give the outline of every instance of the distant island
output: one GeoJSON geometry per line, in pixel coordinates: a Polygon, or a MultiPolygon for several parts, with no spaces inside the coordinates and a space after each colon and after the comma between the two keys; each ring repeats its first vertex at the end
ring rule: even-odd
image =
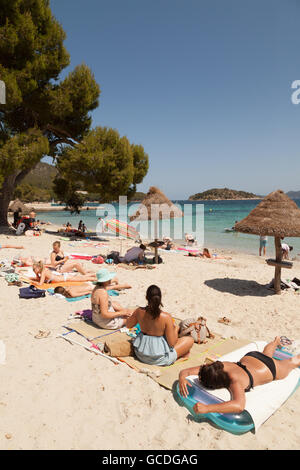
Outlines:
{"type": "Polygon", "coordinates": [[[229,199],[227,200],[242,199],[259,199],[262,197],[245,191],[239,191],[227,188],[214,188],[203,192],[195,194],[189,197],[189,200],[195,201],[196,200],[224,200],[229,199]]]}
{"type": "Polygon", "coordinates": [[[300,191],[290,191],[286,193],[288,197],[292,198],[293,199],[300,199],[300,191]]]}

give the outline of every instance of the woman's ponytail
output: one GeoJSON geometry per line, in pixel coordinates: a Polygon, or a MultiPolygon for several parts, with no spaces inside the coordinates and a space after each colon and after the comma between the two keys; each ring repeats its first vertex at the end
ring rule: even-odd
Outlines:
{"type": "Polygon", "coordinates": [[[153,319],[154,319],[158,318],[161,312],[161,308],[163,305],[161,301],[161,291],[159,287],[155,285],[151,285],[147,290],[146,297],[148,304],[146,308],[146,311],[152,315],[153,319]]]}

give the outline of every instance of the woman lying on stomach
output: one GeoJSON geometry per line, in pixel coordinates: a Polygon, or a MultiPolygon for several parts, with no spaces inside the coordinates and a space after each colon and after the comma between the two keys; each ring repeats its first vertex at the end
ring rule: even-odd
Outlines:
{"type": "Polygon", "coordinates": [[[152,285],[147,289],[146,298],[148,303],[146,307],[139,307],[126,322],[126,327],[131,328],[139,323],[141,331],[133,342],[134,351],[137,357],[141,362],[163,366],[169,365],[173,363],[180,357],[187,356],[194,342],[193,338],[186,336],[178,339],[178,326],[176,326],[170,314],[161,310],[162,305],[161,298],[161,291],[159,287],[152,285]]]}
{"type": "MultiPolygon", "coordinates": [[[[64,296],[67,298],[73,298],[91,294],[95,287],[90,283],[86,283],[78,286],[69,286],[65,287],[61,286],[57,286],[54,290],[54,294],[59,294],[64,296]]],[[[131,288],[131,286],[127,284],[120,285],[117,278],[112,279],[105,287],[108,290],[117,290],[117,291],[131,288]]]]}
{"type": "Polygon", "coordinates": [[[179,387],[180,393],[183,397],[187,397],[189,384],[185,378],[190,375],[198,375],[200,384],[209,389],[214,389],[227,388],[231,393],[232,397],[230,401],[218,404],[211,404],[207,405],[200,403],[195,404],[194,411],[199,414],[210,413],[239,413],[243,411],[245,407],[245,392],[249,391],[255,386],[262,385],[277,380],[283,379],[294,369],[300,366],[300,355],[284,360],[277,360],[272,358],[276,348],[282,347],[279,336],[273,341],[266,345],[262,353],[257,351],[248,352],[238,363],[216,361],[211,364],[182,370],[179,375],[179,387]]]}

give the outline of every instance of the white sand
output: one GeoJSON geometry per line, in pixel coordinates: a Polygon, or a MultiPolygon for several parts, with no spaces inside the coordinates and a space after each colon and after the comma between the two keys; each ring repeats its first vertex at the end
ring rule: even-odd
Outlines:
{"type": "MultiPolygon", "coordinates": [[[[90,307],[88,299],[73,303],[51,297],[29,300],[18,299],[19,287],[8,287],[6,281],[1,278],[0,315],[0,338],[6,345],[6,365],[0,365],[1,382],[0,395],[0,449],[299,449],[300,429],[296,424],[299,419],[300,391],[296,392],[257,432],[236,436],[215,428],[209,422],[197,423],[189,419],[189,412],[177,404],[170,391],[166,390],[143,374],[139,374],[124,364],[118,365],[56,337],[70,314],[77,310],[90,307]],[[43,339],[34,339],[39,330],[51,330],[50,336],[43,339]]],[[[178,254],[167,253],[162,255],[165,263],[152,270],[127,271],[117,267],[119,281],[131,284],[133,288],[120,295],[117,300],[124,306],[145,304],[145,293],[148,286],[154,283],[162,288],[164,309],[181,318],[203,314],[207,319],[209,330],[229,336],[270,341],[277,335],[300,339],[299,316],[300,295],[285,290],[279,297],[256,283],[264,285],[271,281],[274,271],[260,257],[232,253],[232,260],[203,260],[178,254]],[[232,324],[228,326],[216,322],[221,315],[232,319],[232,324]]],[[[56,236],[45,235],[37,238],[0,236],[0,244],[12,243],[25,244],[24,252],[46,257],[56,236]]],[[[83,252],[89,254],[97,254],[107,249],[70,247],[66,241],[61,243],[64,251],[83,252]]],[[[300,277],[300,263],[296,261],[292,269],[283,271],[283,277],[300,277]]],[[[0,258],[12,259],[18,250],[0,250],[0,258]]],[[[98,266],[88,262],[83,264],[97,271],[98,266]]],[[[118,247],[119,243],[111,240],[109,249],[118,247]]],[[[125,242],[122,247],[130,246],[130,242],[125,242]]]]}

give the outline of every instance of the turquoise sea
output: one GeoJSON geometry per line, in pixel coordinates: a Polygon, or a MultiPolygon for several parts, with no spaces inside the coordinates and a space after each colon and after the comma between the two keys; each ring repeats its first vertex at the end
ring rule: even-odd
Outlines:
{"type": "MultiPolygon", "coordinates": [[[[192,230],[186,230],[186,225],[195,226],[196,211],[204,216],[204,238],[203,245],[211,249],[223,248],[257,254],[259,246],[259,237],[254,235],[250,235],[231,232],[225,232],[224,228],[230,228],[234,225],[236,221],[240,220],[247,216],[252,209],[261,201],[259,200],[207,201],[194,202],[190,201],[177,200],[172,201],[184,208],[185,212],[184,229],[180,230],[181,236],[174,236],[172,238],[178,239],[183,237],[186,231],[190,232],[192,230]]],[[[66,222],[70,222],[72,226],[77,228],[78,222],[82,219],[89,231],[95,231],[99,216],[104,215],[105,211],[108,213],[107,218],[118,218],[118,204],[101,205],[101,209],[97,210],[95,205],[95,209],[85,210],[78,215],[71,215],[68,211],[48,212],[41,212],[37,213],[37,219],[48,221],[61,226],[66,222]]],[[[285,241],[294,248],[290,256],[296,256],[300,251],[300,238],[286,238],[285,241]]],[[[272,237],[268,238],[267,255],[272,255],[274,251],[274,242],[272,237]]],[[[128,205],[128,213],[131,214],[137,209],[138,203],[128,205]]],[[[161,229],[159,235],[168,235],[162,228],[161,229]]],[[[182,224],[181,219],[175,219],[177,223],[182,224]]],[[[295,201],[300,208],[300,199],[295,201]]],[[[173,235],[172,228],[170,234],[173,235]]]]}

